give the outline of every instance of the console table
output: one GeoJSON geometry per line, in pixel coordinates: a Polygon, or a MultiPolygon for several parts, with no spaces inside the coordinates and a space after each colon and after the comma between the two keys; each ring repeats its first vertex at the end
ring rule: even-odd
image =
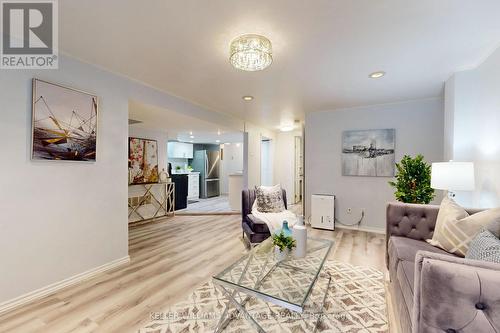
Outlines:
{"type": "Polygon", "coordinates": [[[129,223],[134,223],[138,222],[154,220],[162,217],[175,215],[175,183],[153,183],[151,184],[131,184],[128,188],[128,219],[129,223]]]}

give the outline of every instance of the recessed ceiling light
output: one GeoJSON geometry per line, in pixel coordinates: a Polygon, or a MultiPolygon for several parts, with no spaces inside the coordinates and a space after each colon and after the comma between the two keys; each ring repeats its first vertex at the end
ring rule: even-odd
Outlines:
{"type": "Polygon", "coordinates": [[[193,135],[193,132],[191,131],[188,133],[191,135],[193,135]]]}
{"type": "Polygon", "coordinates": [[[216,143],[220,143],[220,140],[216,140],[216,143]]]}
{"type": "Polygon", "coordinates": [[[280,129],[280,131],[284,132],[288,132],[293,130],[295,128],[292,126],[282,126],[280,129]]]}
{"type": "Polygon", "coordinates": [[[189,138],[194,139],[194,136],[192,135],[189,136],[191,137],[189,138]]]}
{"type": "Polygon", "coordinates": [[[219,130],[218,129],[217,135],[221,136],[219,135],[221,135],[221,131],[219,130]]]}
{"type": "Polygon", "coordinates": [[[230,145],[232,143],[229,142],[227,142],[223,144],[227,145],[230,145]]]}
{"type": "Polygon", "coordinates": [[[190,140],[191,143],[195,142],[193,141],[195,140],[190,140]]]}
{"type": "Polygon", "coordinates": [[[253,96],[247,95],[248,96],[243,96],[242,99],[246,101],[251,101],[255,98],[253,96]]]}
{"type": "Polygon", "coordinates": [[[369,75],[369,78],[374,78],[374,79],[383,77],[386,73],[383,71],[376,71],[378,72],[374,72],[369,75]]]}

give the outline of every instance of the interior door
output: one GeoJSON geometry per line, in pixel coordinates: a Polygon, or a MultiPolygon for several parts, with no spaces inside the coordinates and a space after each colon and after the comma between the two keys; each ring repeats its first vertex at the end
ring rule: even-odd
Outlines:
{"type": "Polygon", "coordinates": [[[294,171],[295,175],[294,198],[294,203],[298,203],[302,201],[303,185],[303,153],[302,149],[303,145],[302,142],[302,137],[296,136],[295,139],[295,164],[294,171]]]}

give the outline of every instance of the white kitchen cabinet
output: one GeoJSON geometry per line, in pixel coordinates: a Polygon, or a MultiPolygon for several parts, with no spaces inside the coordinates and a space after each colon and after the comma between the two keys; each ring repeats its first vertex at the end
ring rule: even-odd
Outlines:
{"type": "Polygon", "coordinates": [[[199,199],[199,173],[189,173],[188,176],[188,199],[193,199],[191,200],[199,199]]]}
{"type": "Polygon", "coordinates": [[[184,158],[189,159],[193,158],[193,144],[189,143],[179,142],[168,142],[167,147],[168,153],[168,157],[171,158],[184,158]]]}

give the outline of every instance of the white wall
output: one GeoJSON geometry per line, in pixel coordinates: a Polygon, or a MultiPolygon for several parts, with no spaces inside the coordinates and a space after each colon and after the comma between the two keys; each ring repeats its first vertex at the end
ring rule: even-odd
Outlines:
{"type": "Polygon", "coordinates": [[[444,161],[448,161],[453,159],[453,155],[454,125],[454,116],[455,102],[454,98],[455,90],[455,81],[453,76],[446,82],[445,87],[444,112],[444,161]]]}
{"type": "Polygon", "coordinates": [[[2,216],[0,220],[0,258],[2,274],[0,281],[0,303],[128,255],[127,200],[128,100],[122,91],[123,85],[117,77],[90,66],[60,57],[60,69],[39,71],[3,70],[0,77],[0,110],[1,114],[0,131],[5,141],[0,166],[0,200],[2,208],[2,216]],[[99,96],[99,117],[97,145],[97,163],[30,161],[31,121],[31,80],[33,76],[93,93],[99,96]]]}
{"type": "Polygon", "coordinates": [[[341,141],[342,131],[347,130],[396,128],[396,162],[406,154],[410,155],[423,154],[427,162],[439,161],[443,160],[443,101],[439,99],[424,100],[337,110],[311,113],[307,115],[305,134],[305,158],[306,216],[310,217],[310,195],[316,193],[330,193],[336,195],[336,215],[343,223],[353,223],[358,219],[363,208],[365,212],[365,218],[361,225],[363,229],[370,230],[383,231],[385,227],[385,208],[387,202],[394,200],[394,191],[387,183],[392,178],[384,177],[350,177],[341,175],[341,141]],[[352,208],[352,214],[347,214],[347,208],[352,208]]]}
{"type": "Polygon", "coordinates": [[[450,151],[449,158],[458,161],[473,161],[475,166],[476,190],[472,192],[457,192],[456,200],[465,206],[485,208],[500,206],[500,48],[482,64],[475,69],[457,73],[446,82],[445,96],[446,104],[450,106],[448,110],[449,115],[446,119],[445,126],[446,130],[445,142],[453,142],[446,148],[450,151]]]}
{"type": "Polygon", "coordinates": [[[293,131],[291,132],[281,132],[276,136],[275,159],[275,173],[274,177],[275,183],[281,184],[282,188],[286,190],[288,203],[290,204],[294,202],[295,188],[295,136],[302,136],[301,131],[293,131]]]}
{"type": "Polygon", "coordinates": [[[0,221],[0,260],[2,271],[0,282],[0,304],[22,295],[127,256],[128,252],[127,196],[128,118],[128,102],[133,100],[183,113],[198,118],[218,123],[225,127],[243,130],[243,121],[215,112],[207,110],[181,99],[82,62],[61,55],[59,70],[4,70],[0,76],[0,130],[4,139],[0,168],[0,199],[2,210],[0,221]],[[99,114],[97,162],[91,163],[38,162],[30,160],[31,120],[31,80],[35,77],[93,93],[99,96],[99,114]]]}
{"type": "Polygon", "coordinates": [[[221,165],[221,176],[222,174],[221,183],[221,194],[228,194],[229,189],[228,184],[228,178],[230,174],[239,173],[243,173],[243,143],[241,142],[239,143],[232,143],[228,145],[226,144],[220,145],[223,149],[224,153],[223,159],[221,165]]]}

